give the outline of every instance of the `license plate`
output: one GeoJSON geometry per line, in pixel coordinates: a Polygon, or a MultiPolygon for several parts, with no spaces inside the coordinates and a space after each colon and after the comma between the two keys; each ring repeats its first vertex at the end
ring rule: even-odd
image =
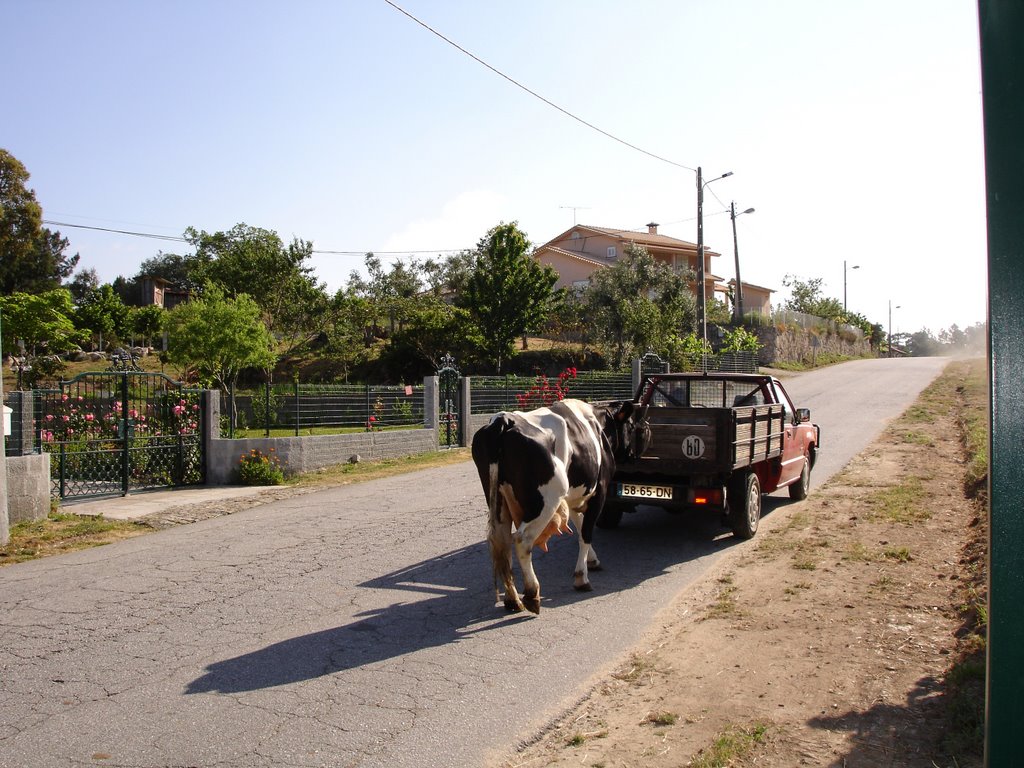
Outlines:
{"type": "Polygon", "coordinates": [[[645,485],[626,483],[617,483],[617,495],[621,498],[652,499],[671,500],[673,497],[673,489],[671,486],[649,485],[645,485]]]}

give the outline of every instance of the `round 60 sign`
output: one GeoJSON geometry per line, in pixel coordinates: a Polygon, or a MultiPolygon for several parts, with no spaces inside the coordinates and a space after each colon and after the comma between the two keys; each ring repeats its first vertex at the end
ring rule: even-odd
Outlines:
{"type": "Polygon", "coordinates": [[[691,459],[696,459],[702,457],[705,451],[705,444],[703,439],[696,435],[687,435],[682,442],[682,449],[684,457],[691,459]]]}

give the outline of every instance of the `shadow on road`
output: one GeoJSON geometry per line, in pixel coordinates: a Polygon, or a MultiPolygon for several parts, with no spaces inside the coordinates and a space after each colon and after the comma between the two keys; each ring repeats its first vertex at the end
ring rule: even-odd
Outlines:
{"type": "MultiPolygon", "coordinates": [[[[468,636],[535,619],[532,614],[508,614],[495,601],[489,551],[484,541],[403,568],[360,584],[359,588],[414,593],[415,598],[361,614],[357,622],[292,638],[244,655],[214,663],[185,689],[190,694],[209,692],[236,693],[285,685],[369,665],[429,648],[458,642],[468,636]]],[[[717,518],[669,515],[659,509],[645,508],[624,517],[619,529],[598,531],[594,539],[604,568],[591,576],[595,593],[578,593],[571,586],[577,551],[576,536],[562,536],[552,540],[549,553],[535,552],[534,565],[542,584],[542,613],[538,620],[558,621],[557,608],[587,600],[590,595],[626,590],[665,574],[669,569],[724,549],[737,542],[722,529],[717,518]]],[[[766,498],[768,510],[775,505],[766,498]]]]}

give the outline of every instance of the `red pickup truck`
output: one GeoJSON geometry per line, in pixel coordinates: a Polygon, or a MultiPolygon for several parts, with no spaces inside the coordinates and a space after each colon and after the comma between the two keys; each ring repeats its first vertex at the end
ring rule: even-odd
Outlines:
{"type": "Polygon", "coordinates": [[[649,441],[636,460],[618,465],[612,489],[598,525],[606,529],[619,525],[624,511],[631,511],[639,504],[659,506],[671,510],[699,509],[723,513],[735,536],[749,540],[756,532],[761,514],[761,495],[788,486],[791,498],[802,499],[808,495],[810,477],[820,445],[820,427],[811,423],[809,409],[795,407],[780,381],[769,375],[716,373],[653,374],[644,378],[636,395],[641,417],[649,428],[649,441]]]}

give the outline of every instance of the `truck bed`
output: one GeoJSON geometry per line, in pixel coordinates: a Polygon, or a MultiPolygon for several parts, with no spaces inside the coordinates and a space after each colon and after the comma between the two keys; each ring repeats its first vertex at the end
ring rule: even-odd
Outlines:
{"type": "Polygon", "coordinates": [[[784,430],[784,410],[781,404],[731,408],[715,408],[660,406],[648,408],[645,417],[651,428],[651,443],[638,461],[620,466],[620,473],[650,475],[708,475],[727,472],[781,455],[784,430]]]}

